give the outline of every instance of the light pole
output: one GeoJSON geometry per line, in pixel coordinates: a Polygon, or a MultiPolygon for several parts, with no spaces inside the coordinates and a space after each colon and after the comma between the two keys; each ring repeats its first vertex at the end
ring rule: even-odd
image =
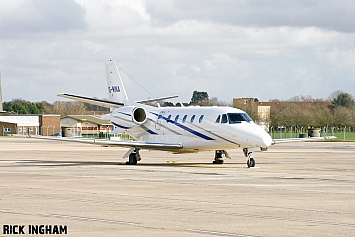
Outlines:
{"type": "Polygon", "coordinates": [[[293,126],[291,126],[290,129],[291,138],[293,138],[292,133],[293,126]]]}

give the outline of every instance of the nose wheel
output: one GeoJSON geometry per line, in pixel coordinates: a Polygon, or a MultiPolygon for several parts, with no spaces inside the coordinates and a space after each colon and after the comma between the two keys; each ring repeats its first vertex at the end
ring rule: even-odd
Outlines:
{"type": "Polygon", "coordinates": [[[247,157],[248,158],[247,163],[248,168],[255,167],[255,160],[253,156],[252,157],[252,152],[249,152],[247,148],[243,148],[243,150],[245,157],[247,157]]]}
{"type": "Polygon", "coordinates": [[[255,167],[255,161],[253,157],[251,157],[247,160],[247,164],[248,168],[253,167],[255,167]]]}

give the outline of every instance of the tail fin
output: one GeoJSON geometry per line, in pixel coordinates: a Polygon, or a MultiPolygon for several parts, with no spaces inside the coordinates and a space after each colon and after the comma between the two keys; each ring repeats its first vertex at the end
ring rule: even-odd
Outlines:
{"type": "Polygon", "coordinates": [[[128,101],[128,99],[122,80],[117,66],[115,62],[111,60],[110,61],[105,63],[106,69],[107,82],[109,99],[111,101],[119,102],[123,103],[127,105],[128,101]]]}

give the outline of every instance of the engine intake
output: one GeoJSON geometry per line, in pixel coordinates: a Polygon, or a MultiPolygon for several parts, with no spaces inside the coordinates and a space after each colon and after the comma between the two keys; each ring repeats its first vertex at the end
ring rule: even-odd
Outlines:
{"type": "Polygon", "coordinates": [[[144,123],[145,122],[147,118],[145,109],[144,109],[140,107],[137,107],[133,109],[133,114],[132,119],[134,123],[139,124],[139,125],[144,123]]]}
{"type": "Polygon", "coordinates": [[[113,124],[121,128],[126,129],[141,125],[147,121],[147,114],[145,109],[141,107],[131,106],[126,106],[128,107],[123,107],[119,108],[112,112],[111,116],[111,120],[113,124]]]}

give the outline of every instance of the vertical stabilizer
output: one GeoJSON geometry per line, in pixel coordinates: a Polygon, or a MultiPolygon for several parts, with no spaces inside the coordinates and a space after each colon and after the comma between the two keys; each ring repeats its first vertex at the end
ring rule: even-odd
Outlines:
{"type": "Polygon", "coordinates": [[[106,69],[107,82],[109,99],[111,101],[120,102],[126,104],[128,103],[128,99],[122,80],[117,66],[115,62],[111,60],[110,61],[105,63],[106,69]]]}

